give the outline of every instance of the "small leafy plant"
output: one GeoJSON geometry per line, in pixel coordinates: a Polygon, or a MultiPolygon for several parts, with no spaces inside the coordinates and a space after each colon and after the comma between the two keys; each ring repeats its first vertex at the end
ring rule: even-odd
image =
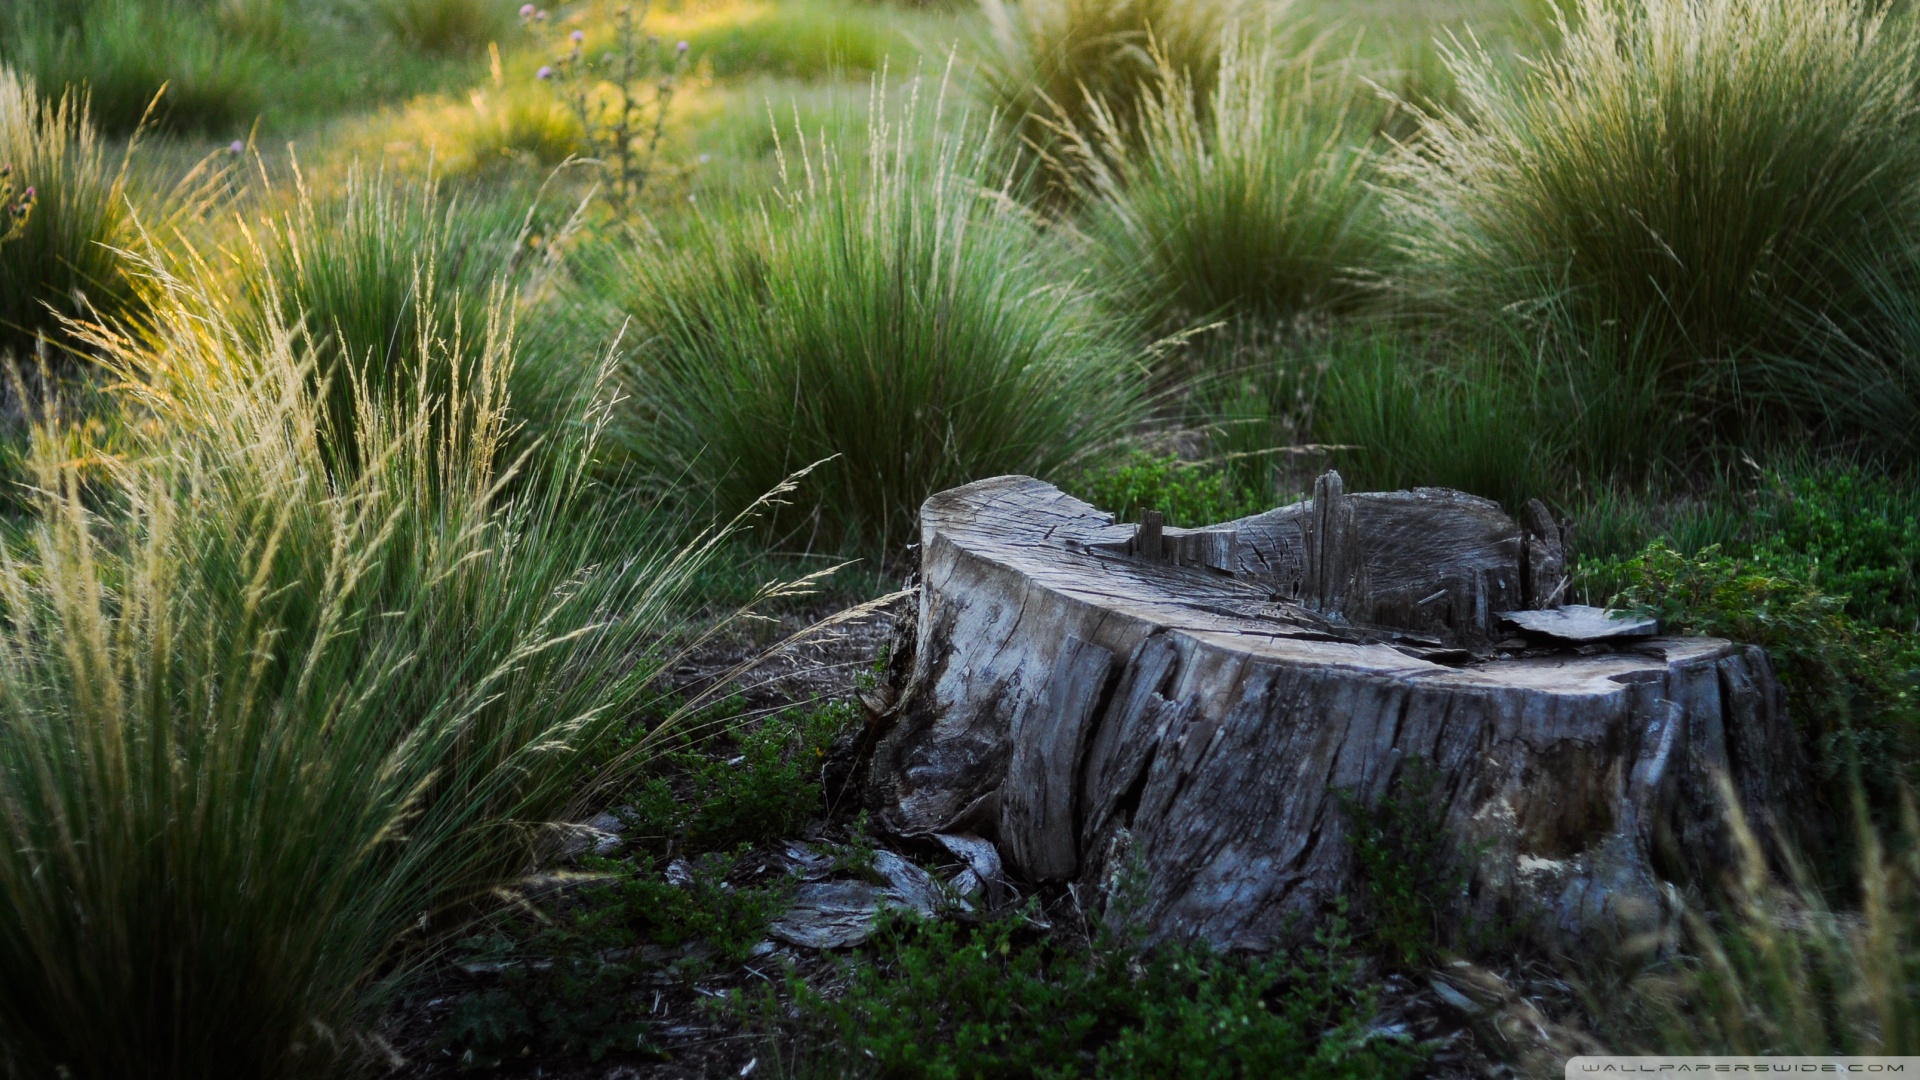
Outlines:
{"type": "Polygon", "coordinates": [[[648,780],[632,797],[632,808],[624,814],[635,836],[675,849],[702,850],[792,836],[822,811],[821,763],[833,739],[855,721],[855,704],[836,701],[810,710],[789,710],[763,720],[736,721],[704,745],[691,745],[665,757],[663,773],[648,780]]]}
{"type": "Polygon", "coordinates": [[[1234,473],[1205,463],[1187,462],[1174,455],[1158,455],[1139,449],[1115,466],[1083,474],[1072,487],[1075,493],[1124,521],[1137,521],[1144,510],[1163,512],[1167,523],[1180,527],[1194,527],[1219,523],[1270,509],[1266,494],[1238,481],[1234,473]]]}
{"type": "MultiPolygon", "coordinates": [[[[609,181],[608,197],[617,213],[628,215],[652,177],[678,82],[687,69],[690,47],[684,39],[669,47],[659,38],[640,31],[650,4],[642,2],[637,13],[633,3],[619,3],[613,11],[612,48],[596,61],[586,53],[586,30],[570,31],[567,50],[539,69],[536,77],[551,84],[562,102],[572,112],[609,181]]],[[[550,13],[529,3],[521,8],[522,21],[543,46],[549,46],[550,13]]]]}

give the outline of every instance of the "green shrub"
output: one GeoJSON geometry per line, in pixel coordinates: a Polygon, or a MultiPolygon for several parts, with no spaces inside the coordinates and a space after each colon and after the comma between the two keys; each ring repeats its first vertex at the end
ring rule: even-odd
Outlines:
{"type": "Polygon", "coordinates": [[[11,164],[21,185],[35,188],[36,206],[13,240],[0,249],[0,352],[29,352],[40,334],[65,342],[55,317],[114,317],[130,312],[136,300],[121,257],[114,250],[132,242],[132,220],[123,173],[110,164],[88,115],[84,97],[68,94],[50,102],[0,64],[0,160],[11,164]]]}
{"type": "Polygon", "coordinates": [[[1470,878],[1446,824],[1444,792],[1437,790],[1441,774],[1422,758],[1408,759],[1378,800],[1369,805],[1359,792],[1343,792],[1339,802],[1348,822],[1359,917],[1369,945],[1390,962],[1414,970],[1438,959],[1442,948],[1463,936],[1456,903],[1464,898],[1470,878]]]}
{"type": "Polygon", "coordinates": [[[1816,764],[1827,780],[1844,777],[1864,762],[1872,762],[1870,785],[1880,806],[1901,783],[1911,781],[1920,755],[1920,636],[1890,631],[1858,621],[1847,613],[1847,597],[1825,591],[1818,556],[1763,546],[1745,558],[1731,556],[1712,546],[1688,557],[1656,540],[1645,552],[1620,564],[1581,565],[1582,573],[1625,583],[1610,598],[1613,604],[1658,615],[1670,631],[1711,635],[1764,646],[1779,669],[1788,694],[1789,712],[1815,751],[1816,764]]]}
{"type": "Polygon", "coordinates": [[[1220,956],[1202,946],[1165,948],[1142,956],[1116,938],[1104,936],[1089,950],[1035,938],[1018,916],[989,920],[977,928],[889,916],[870,946],[871,959],[842,966],[843,989],[831,996],[790,975],[786,990],[799,1014],[801,1069],[805,1075],[1006,1078],[1049,1076],[1250,1078],[1263,1076],[1387,1078],[1416,1073],[1422,1058],[1402,1042],[1366,1031],[1369,1005],[1337,920],[1315,945],[1296,954],[1241,961],[1220,956]]]}
{"type": "Polygon", "coordinates": [[[1131,131],[1121,127],[1124,118],[1100,105],[1092,108],[1092,207],[1085,226],[1106,279],[1124,284],[1119,300],[1131,309],[1156,315],[1171,330],[1226,313],[1274,321],[1352,306],[1365,292],[1364,279],[1379,269],[1386,239],[1369,179],[1373,160],[1365,145],[1371,118],[1360,115],[1352,85],[1314,70],[1311,57],[1286,57],[1272,39],[1261,45],[1240,38],[1236,29],[1223,46],[1215,84],[1197,84],[1162,57],[1150,88],[1140,95],[1131,131]]]}
{"type": "Polygon", "coordinates": [[[151,259],[139,269],[158,294],[142,341],[96,340],[125,384],[138,440],[85,500],[54,446],[35,455],[44,500],[0,570],[0,831],[0,1042],[23,1074],[89,1077],[327,1076],[356,1057],[362,1023],[477,898],[524,873],[551,822],[580,796],[580,765],[649,695],[651,646],[671,629],[686,581],[709,548],[675,556],[658,524],[625,517],[581,476],[591,445],[555,449],[568,465],[513,486],[497,464],[511,417],[503,394],[510,342],[495,335],[475,378],[441,401],[419,392],[367,406],[356,478],[336,479],[322,450],[324,417],[290,332],[275,333],[264,348],[223,316],[218,282],[181,282],[151,259]]]}
{"type": "Polygon", "coordinates": [[[664,775],[653,778],[631,795],[632,810],[625,815],[635,837],[666,842],[669,849],[703,850],[791,837],[824,812],[820,782],[823,758],[833,739],[855,721],[856,709],[851,703],[836,703],[808,711],[790,710],[765,719],[732,723],[723,731],[728,747],[723,754],[704,744],[660,756],[664,775]]]}
{"type": "Polygon", "coordinates": [[[555,912],[524,915],[459,943],[463,963],[498,969],[489,986],[460,998],[438,1040],[462,1066],[490,1066],[537,1051],[544,1056],[598,1060],[611,1051],[658,1053],[650,1040],[645,1000],[635,992],[641,980],[659,969],[640,958],[640,946],[693,945],[674,962],[663,965],[672,975],[696,975],[712,966],[710,956],[737,963],[744,959],[788,901],[788,881],[736,886],[726,880],[745,855],[713,853],[687,863],[688,880],[678,884],[665,879],[650,857],[631,862],[583,858],[583,872],[598,878],[573,898],[562,898],[555,912]]]}
{"type": "Polygon", "coordinates": [[[1745,351],[1783,342],[1797,313],[1835,314],[1852,304],[1845,267],[1886,237],[1901,235],[1920,207],[1920,142],[1914,37],[1880,12],[1845,0],[1658,0],[1641,6],[1581,0],[1556,51],[1508,78],[1487,51],[1455,50],[1449,60],[1459,82],[1461,107],[1435,116],[1396,160],[1394,202],[1417,289],[1473,322],[1510,309],[1564,308],[1587,333],[1614,331],[1659,355],[1667,395],[1699,393],[1718,406],[1733,405],[1745,351]]]}
{"type": "MultiPolygon", "coordinates": [[[[1005,473],[1062,474],[1109,444],[1142,413],[1141,372],[1130,351],[1128,327],[1112,320],[1008,201],[974,182],[962,149],[965,132],[947,131],[930,151],[918,149],[875,114],[867,176],[845,175],[830,154],[809,159],[806,178],[768,206],[702,219],[679,247],[638,241],[597,274],[601,287],[632,320],[629,375],[634,394],[626,429],[634,454],[664,485],[727,501],[814,462],[836,456],[773,521],[775,531],[802,530],[809,548],[879,552],[912,536],[917,507],[929,494],[969,480],[1005,473]]],[[[899,130],[915,129],[910,105],[899,130]]]]}
{"type": "Polygon", "coordinates": [[[1101,102],[1113,127],[1129,141],[1137,136],[1145,102],[1154,89],[1156,49],[1168,67],[1197,87],[1211,88],[1216,82],[1225,32],[1245,14],[1245,4],[1234,0],[981,0],[988,28],[980,47],[980,84],[984,98],[1017,156],[1036,156],[1055,172],[1048,180],[1056,197],[1084,181],[1069,149],[1072,132],[1091,135],[1092,103],[1101,102]]]}
{"type": "Polygon", "coordinates": [[[1155,510],[1165,515],[1165,523],[1180,527],[1196,527],[1220,523],[1271,509],[1264,491],[1239,487],[1232,472],[1206,463],[1186,462],[1173,455],[1162,456],[1138,449],[1130,457],[1121,462],[1088,472],[1069,486],[1074,493],[1126,523],[1139,521],[1142,511],[1155,510]]]}

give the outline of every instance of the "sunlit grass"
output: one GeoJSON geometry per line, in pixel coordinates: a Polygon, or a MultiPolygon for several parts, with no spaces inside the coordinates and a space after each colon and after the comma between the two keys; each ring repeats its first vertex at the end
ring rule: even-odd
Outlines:
{"type": "Polygon", "coordinates": [[[588,398],[570,441],[547,448],[537,469],[503,454],[515,417],[505,392],[512,360],[511,325],[496,307],[469,375],[436,345],[441,328],[421,322],[423,363],[450,364],[449,378],[356,393],[357,469],[340,472],[299,336],[277,325],[263,341],[225,316],[217,280],[178,279],[153,262],[142,267],[155,314],[139,336],[95,335],[141,418],[116,464],[84,490],[51,441],[33,458],[41,494],[23,539],[0,556],[0,799],[10,808],[0,827],[0,1042],[25,1074],[89,1077],[331,1076],[370,1054],[363,1023],[465,910],[530,867],[544,834],[582,795],[582,764],[647,701],[655,648],[673,632],[684,591],[711,548],[676,553],[663,530],[596,490],[584,475],[600,408],[588,398]]]}

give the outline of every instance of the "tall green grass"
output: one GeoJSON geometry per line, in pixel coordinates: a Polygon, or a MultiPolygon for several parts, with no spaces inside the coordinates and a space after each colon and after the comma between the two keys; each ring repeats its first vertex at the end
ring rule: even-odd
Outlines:
{"type": "Polygon", "coordinates": [[[1248,9],[1238,0],[981,0],[987,29],[978,49],[981,94],[1017,155],[1052,166],[1041,175],[1055,196],[1065,195],[1083,180],[1069,147],[1072,133],[1091,134],[1094,102],[1102,103],[1114,129],[1130,140],[1137,135],[1142,114],[1155,85],[1157,51],[1166,65],[1197,87],[1208,88],[1216,84],[1223,35],[1248,9]]]}
{"type": "MultiPolygon", "coordinates": [[[[453,378],[471,379],[486,351],[490,310],[500,302],[495,292],[514,289],[536,263],[526,242],[533,215],[508,199],[444,191],[435,179],[406,179],[354,167],[337,193],[319,197],[301,183],[291,209],[268,219],[248,252],[242,275],[251,313],[248,322],[263,346],[282,326],[298,326],[310,340],[318,379],[326,383],[331,435],[349,440],[357,427],[354,403],[366,392],[391,396],[425,380],[429,392],[445,395],[453,378]]],[[[516,400],[524,417],[536,402],[569,397],[593,369],[592,345],[566,367],[538,362],[528,373],[539,380],[572,385],[538,386],[516,379],[516,400]]],[[[534,328],[543,343],[551,337],[544,327],[534,328]]]]}
{"type": "Polygon", "coordinates": [[[59,18],[29,2],[6,17],[8,39],[0,45],[0,55],[21,71],[31,72],[43,92],[53,97],[68,88],[86,88],[100,123],[111,133],[134,131],[154,106],[151,120],[187,131],[214,133],[242,132],[266,101],[261,87],[274,77],[272,57],[253,42],[225,35],[205,5],[177,0],[74,0],[70,13],[59,18]]]}
{"type": "Polygon", "coordinates": [[[52,445],[34,459],[42,495],[21,539],[0,554],[0,908],[0,1051],[19,1075],[102,1078],[335,1076],[374,1053],[366,1021],[463,913],[530,867],[546,831],[581,795],[582,768],[648,697],[656,646],[673,632],[682,593],[712,547],[676,553],[655,523],[639,522],[585,478],[597,410],[584,415],[580,439],[553,452],[562,466],[520,478],[500,460],[514,416],[504,392],[512,353],[507,313],[493,310],[474,376],[446,381],[447,392],[357,396],[360,468],[345,480],[329,467],[325,419],[298,336],[281,326],[263,343],[223,314],[218,281],[173,279],[155,261],[142,268],[156,307],[137,339],[99,331],[93,343],[125,382],[136,442],[87,490],[52,445]]]}
{"type": "Polygon", "coordinates": [[[1653,352],[1631,337],[1624,344],[1608,330],[1581,337],[1585,327],[1561,314],[1543,328],[1507,319],[1470,334],[1420,336],[1390,326],[1331,338],[1318,360],[1323,372],[1313,407],[1312,429],[1317,442],[1352,447],[1339,458],[1360,483],[1376,490],[1431,485],[1460,488],[1516,507],[1531,497],[1555,497],[1591,481],[1640,479],[1687,461],[1699,419],[1675,408],[1664,395],[1653,352]]]}
{"type": "Polygon", "coordinates": [[[1099,102],[1091,110],[1086,170],[1094,178],[1086,228],[1108,280],[1125,283],[1121,301],[1175,329],[1217,315],[1248,316],[1271,322],[1353,306],[1380,265],[1387,239],[1370,180],[1374,161],[1366,145],[1373,117],[1361,115],[1350,81],[1315,70],[1312,55],[1289,56],[1272,37],[1257,43],[1231,31],[1221,48],[1217,82],[1200,85],[1163,54],[1128,131],[1125,118],[1099,102]]]}
{"type": "Polygon", "coordinates": [[[1700,359],[1727,359],[1785,340],[1793,311],[1832,313],[1854,302],[1844,265],[1905,226],[1920,209],[1920,155],[1915,40],[1906,24],[1852,0],[1656,0],[1640,6],[1581,0],[1560,26],[1561,46],[1512,76],[1484,49],[1457,47],[1449,55],[1461,104],[1434,114],[1396,160],[1394,200],[1415,290],[1472,321],[1506,310],[1565,309],[1591,327],[1617,326],[1621,341],[1636,334],[1662,358],[1670,390],[1729,406],[1736,392],[1720,378],[1729,369],[1700,359]]]}
{"type": "Polygon", "coordinates": [[[864,171],[806,146],[777,201],[707,218],[675,248],[637,241],[597,277],[631,322],[629,445],[664,483],[729,501],[812,462],[837,456],[777,522],[810,546],[879,552],[912,536],[915,512],[926,495],[961,482],[1002,473],[1056,474],[1095,453],[1142,415],[1140,371],[1127,326],[1115,322],[1003,191],[978,184],[967,124],[946,125],[927,149],[915,143],[917,103],[890,114],[876,98],[864,171]]]}
{"type": "Polygon", "coordinates": [[[1920,252],[1910,235],[1893,237],[1888,244],[1849,259],[1844,268],[1857,288],[1856,299],[1846,308],[1829,312],[1802,311],[1788,346],[1757,355],[1743,372],[1742,391],[1760,400],[1777,404],[1808,421],[1814,436],[1845,443],[1899,467],[1920,462],[1920,252]]]}
{"type": "Polygon", "coordinates": [[[135,305],[135,295],[118,249],[130,242],[132,215],[123,163],[110,161],[89,116],[85,95],[70,93],[49,100],[0,63],[0,160],[12,164],[19,184],[36,188],[37,205],[17,237],[0,249],[0,353],[30,354],[41,334],[64,342],[56,320],[61,317],[119,316],[135,305]]]}

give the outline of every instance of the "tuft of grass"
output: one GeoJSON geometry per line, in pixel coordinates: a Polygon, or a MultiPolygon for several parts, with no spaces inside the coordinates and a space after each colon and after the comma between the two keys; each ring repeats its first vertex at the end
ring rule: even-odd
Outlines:
{"type": "MultiPolygon", "coordinates": [[[[490,309],[501,301],[494,294],[515,284],[531,253],[525,243],[532,217],[504,201],[445,194],[436,180],[405,180],[355,167],[336,196],[322,199],[301,184],[292,210],[269,220],[251,251],[245,279],[255,336],[265,343],[283,326],[299,326],[309,339],[317,379],[326,386],[327,435],[343,440],[344,460],[352,460],[359,400],[370,394],[382,397],[421,392],[444,396],[460,381],[471,381],[488,344],[490,309]]],[[[521,408],[533,403],[529,388],[521,408]]]]}
{"type": "Polygon", "coordinates": [[[924,497],[957,483],[1002,473],[1063,474],[1112,442],[1142,413],[1141,375],[1127,332],[1071,274],[1004,194],[975,182],[964,123],[940,132],[929,150],[908,140],[918,105],[909,102],[896,125],[874,105],[866,175],[845,172],[833,153],[806,154],[775,203],[703,219],[678,247],[637,241],[596,276],[631,320],[629,446],[655,478],[720,501],[817,461],[836,457],[774,524],[806,538],[806,547],[880,553],[913,535],[915,513],[924,497]]]}
{"type": "Polygon", "coordinates": [[[1313,407],[1312,426],[1317,442],[1354,447],[1339,458],[1359,482],[1375,490],[1434,485],[1458,488],[1517,506],[1531,496],[1551,496],[1585,478],[1638,479],[1684,459],[1699,423],[1662,395],[1657,354],[1632,338],[1622,344],[1609,329],[1585,337],[1577,321],[1560,314],[1543,329],[1503,320],[1469,334],[1416,337],[1390,328],[1334,337],[1324,349],[1324,373],[1313,407]]]}
{"type": "Polygon", "coordinates": [[[1754,1055],[1902,1055],[1920,1052],[1920,998],[1912,990],[1920,978],[1920,820],[1910,795],[1903,800],[1898,825],[1885,837],[1858,814],[1857,910],[1834,906],[1803,875],[1782,884],[1769,874],[1766,855],[1736,813],[1729,815],[1737,845],[1718,913],[1689,912],[1689,957],[1639,978],[1624,1003],[1610,1010],[1623,1032],[1664,1052],[1754,1055]]]}
{"type": "Polygon", "coordinates": [[[0,831],[0,1039],[22,1073],[82,1077],[329,1076],[360,1058],[371,1013],[477,900],[523,873],[580,792],[580,770],[650,696],[654,646],[672,629],[690,576],[712,548],[676,553],[584,479],[596,414],[587,414],[554,468],[518,479],[499,453],[513,421],[505,392],[512,349],[505,312],[494,310],[475,375],[446,392],[358,398],[360,467],[346,480],[331,470],[311,363],[285,326],[262,340],[224,316],[218,281],[175,278],[154,258],[139,269],[154,305],[138,340],[100,332],[91,341],[124,382],[135,443],[86,491],[53,445],[34,455],[42,501],[0,564],[0,831]]]}
{"type": "Polygon", "coordinates": [[[501,41],[513,27],[513,5],[503,0],[375,0],[373,10],[381,24],[409,49],[435,54],[462,54],[476,51],[490,43],[501,41]]]}
{"type": "Polygon", "coordinates": [[[1916,39],[1883,11],[1842,0],[1658,0],[1641,6],[1582,0],[1560,19],[1560,48],[1510,76],[1485,49],[1456,46],[1448,54],[1461,104],[1433,113],[1394,161],[1392,196],[1415,291],[1473,321],[1504,311],[1565,310],[1576,323],[1655,351],[1668,395],[1699,394],[1720,407],[1734,406],[1743,353],[1785,341],[1795,312],[1835,314],[1853,302],[1845,265],[1904,228],[1920,207],[1920,124],[1916,124],[1916,39]]]}
{"type": "Polygon", "coordinates": [[[35,206],[9,243],[0,248],[0,352],[28,353],[41,336],[64,342],[58,318],[119,317],[138,307],[119,249],[131,241],[132,212],[124,167],[110,163],[90,118],[85,96],[71,92],[49,101],[5,65],[0,65],[0,160],[12,165],[19,185],[36,189],[35,206]]]}
{"type": "MultiPolygon", "coordinates": [[[[435,0],[394,0],[390,9],[380,0],[78,0],[15,0],[0,9],[0,57],[52,98],[69,89],[90,94],[94,117],[110,135],[128,135],[144,123],[177,133],[214,136],[221,142],[246,135],[258,120],[271,130],[287,125],[331,120],[376,101],[471,85],[473,58],[464,47],[449,54],[406,42],[378,16],[400,5],[430,6],[435,0]]],[[[492,0],[467,0],[473,10],[494,21],[492,0]]]]}
{"type": "Polygon", "coordinates": [[[1920,252],[1910,236],[1902,236],[1871,251],[1850,256],[1843,265],[1855,299],[1843,309],[1797,312],[1795,331],[1786,346],[1756,355],[1747,366],[1741,389],[1763,401],[1778,404],[1809,422],[1813,437],[1849,445],[1899,467],[1920,463],[1920,252]]]}
{"type": "Polygon", "coordinates": [[[897,64],[906,62],[915,52],[910,39],[893,27],[897,14],[879,6],[835,4],[809,0],[768,5],[752,5],[706,18],[687,20],[666,19],[663,31],[679,32],[708,71],[718,79],[753,75],[803,79],[879,71],[892,59],[897,64]]]}
{"type": "Polygon", "coordinates": [[[1074,135],[1091,136],[1096,102],[1106,112],[1109,125],[1129,143],[1138,137],[1145,106],[1154,91],[1157,70],[1163,65],[1195,87],[1212,88],[1217,81],[1224,36],[1249,10],[1238,0],[980,0],[988,28],[978,48],[981,92],[1015,155],[1047,164],[1054,174],[1046,180],[1056,198],[1085,183],[1069,150],[1074,135]]]}
{"type": "Polygon", "coordinates": [[[1387,238],[1370,181],[1374,159],[1366,144],[1372,126],[1348,80],[1316,73],[1311,53],[1289,57],[1270,33],[1264,42],[1249,41],[1235,29],[1221,47],[1216,83],[1198,84],[1163,54],[1130,119],[1100,103],[1092,105],[1084,171],[1091,176],[1090,213],[1085,225],[1106,278],[1123,284],[1121,302],[1176,330],[1222,314],[1278,321],[1353,307],[1380,268],[1387,238]]]}

